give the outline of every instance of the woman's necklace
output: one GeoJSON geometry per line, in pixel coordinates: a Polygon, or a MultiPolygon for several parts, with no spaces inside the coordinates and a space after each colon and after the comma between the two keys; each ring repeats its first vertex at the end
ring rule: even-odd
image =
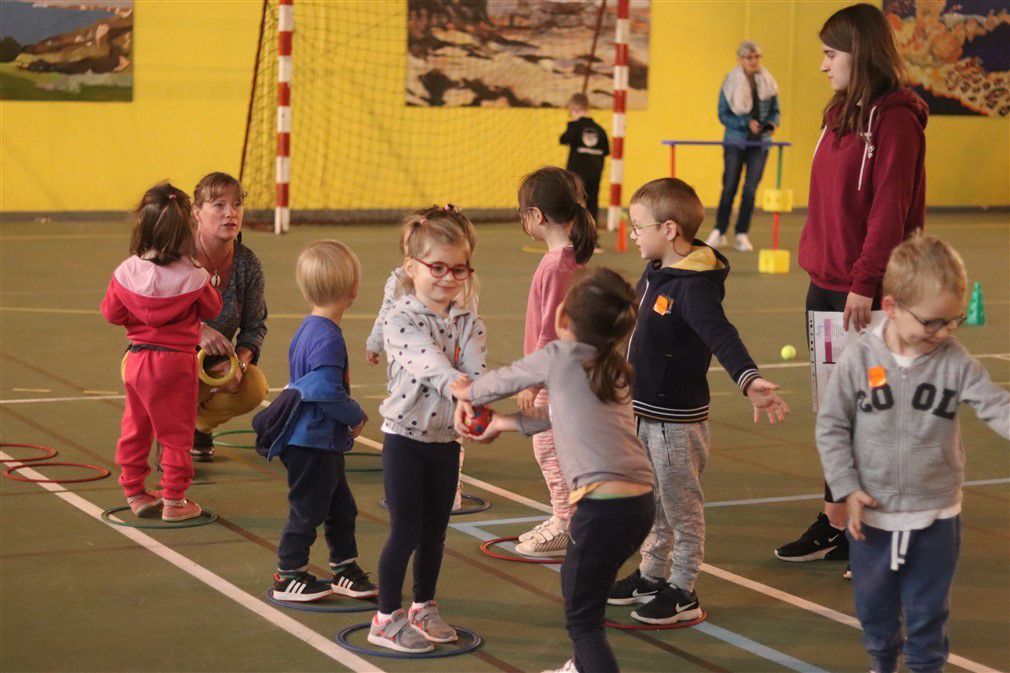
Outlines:
{"type": "Polygon", "coordinates": [[[224,267],[234,252],[234,245],[231,246],[220,263],[215,265],[202,242],[202,235],[198,234],[198,240],[200,248],[207,260],[210,267],[208,270],[212,272],[210,282],[213,287],[217,288],[221,282],[220,269],[224,267]]]}

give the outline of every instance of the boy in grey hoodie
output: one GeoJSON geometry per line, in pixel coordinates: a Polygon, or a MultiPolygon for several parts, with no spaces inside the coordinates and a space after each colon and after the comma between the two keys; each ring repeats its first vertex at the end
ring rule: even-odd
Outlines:
{"type": "Polygon", "coordinates": [[[935,237],[923,235],[909,239],[894,249],[885,273],[882,306],[889,320],[863,335],[838,360],[817,418],[817,443],[830,491],[846,502],[855,606],[874,673],[896,672],[899,653],[903,647],[907,666],[912,672],[941,671],[949,652],[947,629],[950,590],[959,553],[961,492],[964,476],[964,454],[955,410],[961,401],[973,406],[979,418],[1004,437],[1010,438],[1010,393],[992,383],[985,368],[951,337],[954,330],[966,319],[961,310],[967,283],[964,266],[956,251],[935,237]],[[902,637],[902,610],[907,636],[902,637]]]}

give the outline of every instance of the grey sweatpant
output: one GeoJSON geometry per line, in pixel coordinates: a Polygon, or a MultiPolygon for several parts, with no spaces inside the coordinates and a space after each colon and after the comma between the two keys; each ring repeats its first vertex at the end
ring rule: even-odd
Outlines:
{"type": "Polygon", "coordinates": [[[638,417],[638,436],[647,450],[655,472],[656,482],[655,494],[656,510],[654,523],[640,550],[642,558],[639,568],[640,574],[655,578],[668,578],[669,583],[692,592],[704,555],[705,526],[703,494],[700,479],[709,455],[709,427],[707,421],[692,423],[667,423],[638,417]]]}

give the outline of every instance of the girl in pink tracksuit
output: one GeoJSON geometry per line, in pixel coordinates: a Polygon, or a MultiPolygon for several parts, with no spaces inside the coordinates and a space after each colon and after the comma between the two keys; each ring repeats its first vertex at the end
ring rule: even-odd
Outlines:
{"type": "MultiPolygon", "coordinates": [[[[547,242],[548,249],[535,272],[530,286],[525,325],[524,354],[529,355],[557,338],[554,323],[555,313],[567,292],[573,273],[589,261],[596,246],[596,225],[586,206],[585,187],[575,174],[557,167],[544,167],[524,177],[520,185],[518,194],[520,218],[525,232],[534,239],[547,242]]],[[[569,502],[569,492],[559,464],[552,430],[533,435],[534,453],[548,487],[553,511],[552,517],[519,537],[516,551],[529,556],[564,556],[569,538],[566,531],[574,509],[569,502]]],[[[547,391],[543,388],[531,388],[518,393],[520,410],[548,406],[547,391]]]]}
{"type": "Polygon", "coordinates": [[[126,400],[115,460],[122,470],[119,479],[132,511],[140,517],[160,514],[164,521],[180,521],[200,516],[202,508],[184,497],[194,475],[191,457],[198,386],[196,351],[199,342],[201,321],[215,318],[223,306],[219,292],[209,284],[209,274],[194,261],[195,247],[191,203],[186,193],[165,182],[147,190],[139,206],[131,243],[131,256],[116,268],[101,305],[101,312],[110,323],[125,326],[130,343],[123,369],[126,400]],[[162,492],[147,491],[145,482],[150,470],[148,455],[155,436],[162,446],[162,492]]]}

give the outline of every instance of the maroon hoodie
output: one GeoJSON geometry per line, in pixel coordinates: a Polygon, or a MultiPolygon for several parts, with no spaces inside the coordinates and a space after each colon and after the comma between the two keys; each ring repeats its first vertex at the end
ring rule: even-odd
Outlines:
{"type": "MultiPolygon", "coordinates": [[[[916,230],[924,226],[925,204],[925,128],[928,115],[927,104],[910,89],[901,89],[875,100],[868,113],[867,133],[851,132],[839,138],[834,130],[824,130],[815,150],[811,171],[808,216],[800,236],[798,262],[814,284],[824,289],[873,297],[880,287],[891,250],[916,230]]],[[[838,114],[837,106],[828,111],[827,119],[832,121],[838,114]]]]}

